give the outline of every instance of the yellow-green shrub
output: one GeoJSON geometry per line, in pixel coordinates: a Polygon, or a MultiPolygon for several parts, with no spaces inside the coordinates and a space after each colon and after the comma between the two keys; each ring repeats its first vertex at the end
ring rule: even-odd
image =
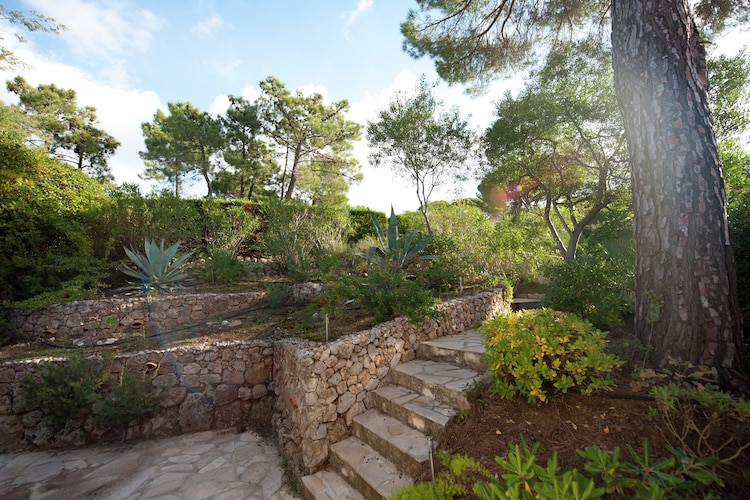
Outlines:
{"type": "Polygon", "coordinates": [[[501,397],[511,398],[518,394],[524,395],[531,401],[535,400],[546,401],[548,389],[564,392],[573,387],[579,388],[584,393],[589,393],[595,389],[609,388],[613,385],[608,373],[622,363],[615,356],[605,353],[606,333],[595,328],[588,322],[575,315],[547,309],[535,309],[499,316],[484,323],[479,329],[485,336],[486,355],[489,371],[493,376],[493,391],[501,397]]]}

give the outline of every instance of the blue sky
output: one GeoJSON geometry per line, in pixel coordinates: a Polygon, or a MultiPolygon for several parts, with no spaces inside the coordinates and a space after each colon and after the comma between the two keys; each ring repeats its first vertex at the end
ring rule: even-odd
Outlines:
{"type": "MultiPolygon", "coordinates": [[[[8,10],[36,10],[69,27],[60,36],[22,32],[28,43],[18,44],[12,35],[14,26],[0,25],[1,42],[31,67],[25,69],[0,72],[3,82],[20,73],[33,85],[51,83],[76,90],[79,105],[96,106],[101,127],[122,143],[110,163],[117,182],[136,182],[147,192],[155,185],[137,177],[145,169],[137,153],[144,149],[140,123],[150,121],[157,109],[165,110],[168,102],[187,101],[216,115],[226,111],[228,94],[242,95],[251,100],[258,96],[258,82],[273,74],[291,89],[320,93],[335,102],[346,98],[351,105],[347,117],[364,125],[386,106],[396,91],[412,91],[422,73],[431,82],[438,81],[431,59],[413,60],[403,52],[399,26],[416,2],[405,0],[121,0],[18,0],[2,2],[8,10]]],[[[384,167],[376,169],[368,164],[365,135],[355,146],[355,155],[361,164],[365,181],[350,188],[349,203],[387,212],[392,204],[397,213],[419,207],[414,187],[384,167]]],[[[497,82],[480,98],[467,97],[462,86],[450,87],[442,83],[433,91],[446,107],[455,105],[477,130],[484,130],[493,120],[494,101],[500,99],[506,90],[516,90],[522,83],[518,78],[497,82]]],[[[438,190],[432,200],[476,195],[476,180],[438,190]]],[[[735,50],[748,43],[750,37],[744,31],[724,45],[735,50]]],[[[195,196],[204,196],[206,187],[199,179],[189,192],[195,196]]],[[[18,99],[0,87],[0,100],[12,104],[18,99]]]]}
{"type": "MultiPolygon", "coordinates": [[[[182,0],[178,1],[112,0],[18,0],[3,3],[10,10],[36,10],[66,25],[68,30],[58,36],[23,32],[28,43],[18,44],[3,25],[3,43],[31,68],[1,72],[3,82],[20,73],[32,84],[51,83],[77,91],[79,104],[96,106],[101,127],[123,144],[110,162],[117,181],[138,182],[147,193],[154,184],[137,178],[144,168],[137,152],[144,149],[140,123],[151,120],[157,108],[165,109],[168,102],[187,101],[217,115],[227,108],[227,93],[255,99],[260,81],[273,74],[291,89],[321,93],[332,101],[348,99],[351,108],[347,118],[366,125],[398,90],[412,90],[423,73],[429,81],[438,81],[431,59],[413,60],[403,52],[399,26],[414,3],[401,0],[329,0],[316,2],[299,0],[182,0]]],[[[365,135],[356,146],[355,155],[362,165],[364,181],[350,189],[349,203],[387,212],[392,204],[397,212],[418,208],[415,188],[383,167],[376,169],[368,165],[365,135]]],[[[505,88],[517,87],[518,83],[499,83],[480,99],[466,97],[463,88],[440,84],[435,91],[446,107],[456,105],[478,130],[486,127],[492,118],[492,101],[501,97],[505,88]]],[[[475,195],[476,180],[437,191],[432,200],[475,195]]],[[[195,197],[205,195],[203,181],[196,181],[191,192],[195,197]]],[[[8,104],[17,100],[2,88],[0,98],[8,104]]]]}

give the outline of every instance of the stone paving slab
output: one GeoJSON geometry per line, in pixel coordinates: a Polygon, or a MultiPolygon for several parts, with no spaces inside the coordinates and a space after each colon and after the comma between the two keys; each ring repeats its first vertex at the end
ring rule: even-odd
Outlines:
{"type": "Polygon", "coordinates": [[[0,454],[0,496],[3,500],[30,499],[101,499],[126,500],[146,499],[163,500],[214,499],[218,500],[263,499],[293,499],[299,497],[290,490],[276,447],[254,432],[239,433],[232,431],[210,431],[123,445],[92,447],[74,450],[9,454],[0,454]]]}

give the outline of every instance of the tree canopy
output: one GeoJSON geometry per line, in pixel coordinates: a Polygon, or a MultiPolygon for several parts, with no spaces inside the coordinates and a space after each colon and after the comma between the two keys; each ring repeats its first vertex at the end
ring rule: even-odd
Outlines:
{"type": "Polygon", "coordinates": [[[427,82],[423,77],[412,94],[400,92],[390,101],[387,108],[379,112],[377,120],[367,123],[368,144],[372,148],[370,159],[375,166],[388,165],[393,172],[413,183],[420,204],[420,208],[428,233],[432,233],[428,213],[428,202],[435,188],[463,175],[471,166],[474,135],[467,121],[461,118],[457,107],[447,111],[440,111],[442,103],[435,99],[427,82]]]}
{"type": "Polygon", "coordinates": [[[120,145],[116,139],[97,126],[96,108],[91,106],[77,107],[77,93],[71,89],[62,89],[53,84],[41,84],[34,88],[20,75],[7,82],[7,89],[19,96],[19,107],[29,118],[23,122],[26,128],[26,140],[33,144],[38,142],[52,154],[86,172],[94,178],[101,181],[113,180],[107,161],[120,145]]]}
{"type": "Polygon", "coordinates": [[[602,35],[611,33],[615,89],[627,139],[634,208],[636,267],[635,332],[652,349],[647,357],[660,366],[671,358],[711,366],[722,383],[750,391],[750,383],[746,375],[734,265],[726,203],[726,193],[708,102],[708,80],[704,42],[709,33],[698,29],[693,12],[708,22],[703,26],[716,32],[732,19],[747,20],[750,4],[741,0],[701,0],[692,7],[684,0],[616,0],[587,0],[528,2],[453,0],[417,0],[418,9],[412,10],[401,27],[405,50],[414,57],[433,56],[438,73],[449,82],[469,82],[477,89],[512,69],[534,63],[542,51],[551,51],[593,29],[602,35]]]}
{"type": "Polygon", "coordinates": [[[573,259],[582,232],[612,200],[629,188],[626,145],[612,82],[611,58],[608,50],[595,40],[585,40],[574,44],[565,50],[552,50],[543,68],[534,74],[516,98],[508,93],[497,104],[497,119],[485,133],[484,141],[490,169],[486,173],[480,188],[485,200],[496,205],[511,201],[533,200],[543,205],[545,222],[560,253],[567,260],[573,259]]]}
{"type": "Polygon", "coordinates": [[[331,176],[346,179],[350,182],[358,182],[361,178],[357,161],[352,157],[353,141],[360,139],[361,125],[345,119],[344,114],[350,106],[346,100],[325,104],[323,96],[319,92],[307,97],[299,91],[293,93],[277,78],[270,76],[260,83],[261,95],[258,102],[263,130],[274,146],[282,170],[277,179],[280,199],[292,199],[303,172],[312,189],[305,193],[314,201],[316,197],[314,193],[315,178],[321,181],[324,177],[331,176]]]}

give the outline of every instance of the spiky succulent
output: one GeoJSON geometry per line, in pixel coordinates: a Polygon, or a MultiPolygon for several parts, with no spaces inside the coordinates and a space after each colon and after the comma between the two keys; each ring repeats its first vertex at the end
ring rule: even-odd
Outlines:
{"type": "Polygon", "coordinates": [[[187,277],[187,271],[191,265],[188,260],[194,253],[190,252],[178,255],[179,241],[165,249],[164,239],[159,245],[153,240],[146,238],[144,242],[144,254],[129,248],[123,248],[137,269],[124,265],[119,268],[121,272],[138,280],[131,283],[134,288],[142,289],[148,292],[154,291],[158,292],[172,290],[180,287],[180,282],[187,277]]]}

